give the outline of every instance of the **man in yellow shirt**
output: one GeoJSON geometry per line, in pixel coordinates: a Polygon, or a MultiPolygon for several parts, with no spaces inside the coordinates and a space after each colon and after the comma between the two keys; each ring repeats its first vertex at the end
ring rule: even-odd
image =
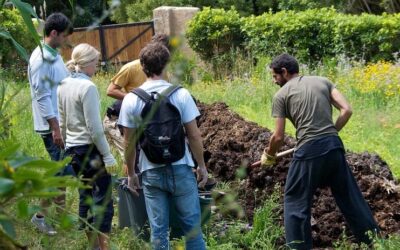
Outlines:
{"type": "MultiPolygon", "coordinates": [[[[107,109],[107,113],[104,119],[103,123],[106,136],[110,144],[115,146],[122,157],[123,157],[124,147],[124,140],[122,135],[119,129],[117,124],[119,113],[120,108],[123,98],[133,89],[138,87],[144,83],[147,78],[142,69],[139,58],[135,60],[124,65],[119,71],[112,79],[107,89],[107,95],[118,100],[111,106],[107,109]]],[[[153,36],[150,43],[154,43],[156,42],[161,43],[165,46],[170,50],[169,41],[169,37],[164,34],[158,34],[153,36]]]]}
{"type": "Polygon", "coordinates": [[[142,70],[141,64],[139,59],[137,59],[124,65],[115,76],[111,79],[111,83],[109,85],[107,89],[107,95],[116,99],[121,100],[123,99],[125,95],[135,88],[139,87],[143,83],[146,81],[146,77],[142,70]]]}

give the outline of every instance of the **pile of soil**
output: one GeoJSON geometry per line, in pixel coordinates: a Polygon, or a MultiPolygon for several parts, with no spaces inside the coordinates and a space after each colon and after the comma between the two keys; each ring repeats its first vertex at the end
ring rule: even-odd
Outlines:
{"type": "MultiPolygon", "coordinates": [[[[269,195],[273,192],[276,185],[280,187],[282,199],[287,170],[292,156],[282,158],[273,168],[266,169],[261,167],[249,168],[250,163],[260,160],[261,153],[268,143],[269,139],[272,134],[270,130],[263,128],[252,122],[246,121],[237,114],[228,109],[227,105],[223,103],[215,103],[211,105],[199,103],[199,108],[202,115],[198,121],[204,141],[205,157],[209,170],[218,180],[227,181],[235,180],[237,170],[246,166],[247,174],[244,180],[239,182],[239,200],[245,211],[247,219],[251,222],[255,208],[259,207],[269,195]]],[[[384,235],[400,232],[400,189],[387,164],[377,155],[366,153],[359,154],[347,152],[346,157],[361,190],[371,208],[378,223],[384,235]]],[[[313,246],[318,247],[329,247],[340,238],[344,227],[347,235],[351,236],[351,232],[347,229],[345,221],[328,189],[320,189],[315,196],[312,213],[313,246]]],[[[295,147],[295,140],[289,136],[285,136],[284,146],[279,150],[283,151],[295,147]]],[[[283,224],[283,202],[281,198],[280,219],[279,223],[283,224]]]]}

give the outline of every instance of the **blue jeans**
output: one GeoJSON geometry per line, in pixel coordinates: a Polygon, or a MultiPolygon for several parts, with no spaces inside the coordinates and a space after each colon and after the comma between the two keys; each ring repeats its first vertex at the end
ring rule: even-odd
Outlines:
{"type": "Polygon", "coordinates": [[[142,182],[145,199],[146,207],[149,219],[151,231],[151,241],[153,249],[169,249],[169,214],[170,206],[174,206],[176,209],[178,220],[185,235],[186,241],[186,249],[191,250],[201,250],[205,249],[205,243],[203,239],[201,228],[201,213],[198,194],[197,183],[191,167],[186,165],[174,165],[144,171],[142,175],[142,182]]]}
{"type": "MultiPolygon", "coordinates": [[[[52,161],[59,161],[64,159],[64,151],[58,146],[54,144],[53,140],[52,133],[47,133],[49,134],[41,134],[42,139],[44,143],[46,150],[48,153],[52,161]]],[[[71,166],[68,164],[59,171],[56,175],[57,176],[64,176],[68,175],[75,176],[75,174],[71,166]]]]}

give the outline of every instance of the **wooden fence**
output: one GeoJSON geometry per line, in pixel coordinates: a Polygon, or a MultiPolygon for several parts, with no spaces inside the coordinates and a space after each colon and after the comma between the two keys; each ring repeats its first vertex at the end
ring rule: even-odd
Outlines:
{"type": "Polygon", "coordinates": [[[98,26],[93,28],[87,27],[74,29],[74,33],[69,38],[70,46],[66,47],[61,50],[61,53],[65,61],[70,60],[73,47],[81,43],[87,43],[98,49],[101,53],[101,60],[103,64],[107,62],[114,63],[125,63],[138,58],[140,50],[149,42],[154,34],[154,26],[153,22],[140,22],[138,23],[133,23],[110,25],[98,26]]]}

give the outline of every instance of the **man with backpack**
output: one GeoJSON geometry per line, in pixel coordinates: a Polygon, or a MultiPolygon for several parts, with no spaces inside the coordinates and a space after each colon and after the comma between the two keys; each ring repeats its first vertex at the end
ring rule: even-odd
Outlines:
{"type": "Polygon", "coordinates": [[[160,43],[150,43],[140,53],[140,62],[148,80],[137,89],[125,96],[122,105],[118,123],[123,127],[125,147],[125,159],[128,166],[128,184],[133,193],[140,187],[138,177],[134,170],[134,164],[136,156],[135,145],[139,140],[141,148],[139,159],[139,166],[142,177],[143,190],[151,231],[151,240],[153,249],[169,249],[169,208],[174,206],[186,239],[186,249],[205,249],[205,243],[202,236],[201,225],[201,214],[196,180],[192,168],[194,164],[192,154],[198,164],[197,171],[197,178],[200,182],[198,187],[203,187],[207,181],[208,175],[203,156],[203,146],[201,134],[196,122],[196,118],[200,114],[189,92],[185,88],[176,87],[162,79],[162,73],[170,57],[168,49],[160,43]]]}
{"type": "MultiPolygon", "coordinates": [[[[146,76],[142,70],[139,59],[138,59],[124,65],[119,71],[112,79],[107,89],[107,95],[117,100],[109,107],[107,109],[106,115],[103,121],[103,125],[108,142],[115,147],[122,156],[124,149],[123,137],[117,123],[121,106],[122,101],[125,96],[133,89],[138,87],[146,81],[146,76]]],[[[156,34],[151,39],[150,43],[154,43],[156,42],[161,43],[169,49],[169,37],[164,34],[156,34]]],[[[126,168],[126,165],[123,167],[126,168]]]]}

